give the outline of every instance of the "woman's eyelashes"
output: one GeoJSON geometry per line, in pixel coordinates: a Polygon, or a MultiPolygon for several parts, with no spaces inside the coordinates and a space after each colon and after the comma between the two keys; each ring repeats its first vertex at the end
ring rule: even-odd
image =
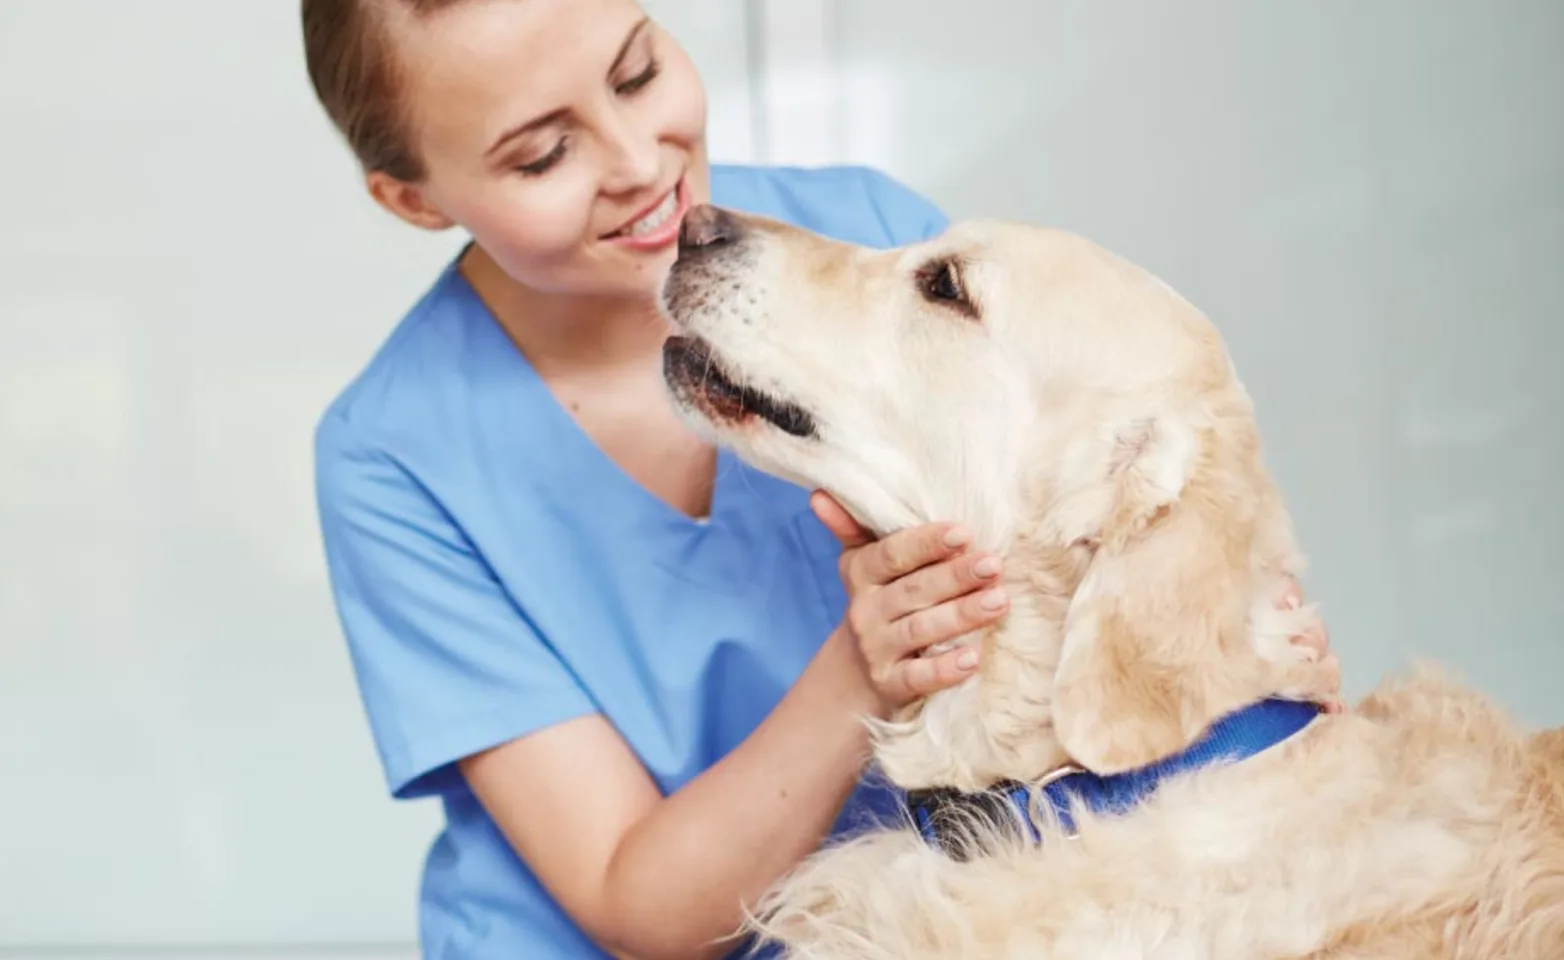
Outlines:
{"type": "Polygon", "coordinates": [[[537,159],[529,162],[517,164],[515,170],[527,176],[536,176],[546,172],[560,161],[565,154],[569,136],[562,136],[548,153],[537,159]]]}
{"type": "MultiPolygon", "coordinates": [[[[538,159],[515,165],[516,171],[526,176],[538,176],[547,172],[559,163],[566,154],[569,140],[568,136],[562,136],[548,153],[538,159]]],[[[622,96],[631,96],[643,90],[655,80],[661,69],[660,62],[655,58],[650,58],[645,68],[634,76],[615,85],[615,92],[622,96]]]]}
{"type": "Polygon", "coordinates": [[[616,85],[615,89],[618,94],[627,96],[635,94],[650,84],[659,74],[661,67],[660,62],[654,57],[650,57],[644,69],[634,76],[616,85]]]}

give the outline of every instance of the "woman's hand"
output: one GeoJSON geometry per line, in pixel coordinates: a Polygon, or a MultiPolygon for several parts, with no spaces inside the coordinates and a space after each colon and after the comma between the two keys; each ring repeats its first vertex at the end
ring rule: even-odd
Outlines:
{"type": "MultiPolygon", "coordinates": [[[[1321,704],[1328,713],[1339,713],[1345,711],[1345,706],[1339,695],[1341,683],[1341,665],[1338,657],[1331,648],[1328,629],[1320,622],[1302,634],[1291,638],[1294,644],[1308,649],[1313,653],[1316,663],[1332,675],[1331,693],[1321,704]]],[[[1275,603],[1279,609],[1289,610],[1301,608],[1303,602],[1301,588],[1296,579],[1288,577],[1282,596],[1275,603]]]]}
{"type": "MultiPolygon", "coordinates": [[[[879,703],[886,712],[965,680],[978,666],[978,650],[969,646],[920,657],[925,648],[948,641],[996,622],[1009,610],[1009,599],[999,583],[1003,567],[999,557],[970,550],[969,534],[955,524],[927,524],[875,540],[837,501],[820,491],[810,500],[817,517],[844,545],[839,568],[850,599],[843,627],[858,651],[879,703]]],[[[1291,639],[1312,652],[1316,662],[1335,673],[1335,692],[1340,690],[1340,665],[1324,625],[1291,639]]],[[[1291,579],[1276,603],[1280,609],[1294,609],[1302,605],[1301,588],[1291,579]]],[[[1330,713],[1345,709],[1334,694],[1323,704],[1330,713]]]]}
{"type": "Polygon", "coordinates": [[[920,657],[926,647],[956,638],[998,621],[1008,610],[1010,600],[999,584],[1003,566],[999,557],[970,550],[970,533],[953,524],[928,524],[875,539],[829,495],[818,492],[810,500],[817,517],[844,545],[839,569],[850,600],[843,626],[859,651],[869,681],[882,708],[889,713],[911,701],[959,683],[974,673],[978,662],[977,648],[960,648],[920,657]]]}

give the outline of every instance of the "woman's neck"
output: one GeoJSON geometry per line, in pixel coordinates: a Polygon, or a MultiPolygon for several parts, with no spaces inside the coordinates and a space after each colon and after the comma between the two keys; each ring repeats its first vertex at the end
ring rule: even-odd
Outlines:
{"type": "Polygon", "coordinates": [[[551,294],[527,288],[513,280],[480,246],[473,244],[461,257],[459,268],[511,339],[537,370],[565,372],[635,363],[658,353],[671,328],[655,301],[551,294]]]}

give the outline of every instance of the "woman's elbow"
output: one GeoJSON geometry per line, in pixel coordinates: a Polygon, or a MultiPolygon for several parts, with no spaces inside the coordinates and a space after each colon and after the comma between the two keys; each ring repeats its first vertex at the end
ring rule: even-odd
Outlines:
{"type": "Polygon", "coordinates": [[[639,925],[638,929],[605,929],[597,938],[600,947],[618,960],[719,960],[743,945],[743,939],[737,935],[723,939],[702,937],[690,931],[677,929],[677,921],[667,924],[668,917],[663,923],[639,925]]]}
{"type": "Polygon", "coordinates": [[[603,949],[621,960],[718,960],[744,945],[743,931],[739,929],[714,929],[709,902],[676,906],[666,902],[667,886],[665,881],[651,897],[646,885],[641,883],[614,892],[614,883],[610,880],[593,936],[603,949]]]}

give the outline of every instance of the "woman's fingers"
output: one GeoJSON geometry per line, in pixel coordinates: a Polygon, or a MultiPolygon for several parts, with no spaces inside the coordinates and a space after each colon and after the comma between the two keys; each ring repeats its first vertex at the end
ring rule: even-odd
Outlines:
{"type": "Polygon", "coordinates": [[[861,526],[836,499],[823,491],[815,491],[810,498],[810,507],[821,522],[841,543],[844,549],[859,547],[871,542],[874,538],[870,532],[861,526]]]}
{"type": "Polygon", "coordinates": [[[1291,638],[1293,643],[1307,648],[1313,652],[1317,658],[1322,659],[1331,654],[1328,633],[1323,623],[1318,622],[1308,627],[1304,632],[1291,638]]]}
{"type": "Polygon", "coordinates": [[[893,660],[915,657],[927,647],[955,639],[987,626],[1002,617],[1008,609],[1008,597],[998,589],[968,595],[919,611],[889,622],[884,630],[866,637],[864,642],[873,650],[876,659],[893,660]]]}
{"type": "Polygon", "coordinates": [[[995,556],[978,553],[965,553],[913,571],[874,593],[872,601],[877,617],[887,622],[900,619],[997,583],[1003,570],[1002,560],[995,556]]]}
{"type": "Polygon", "coordinates": [[[952,524],[928,524],[893,533],[853,551],[845,556],[845,577],[858,589],[883,587],[915,571],[947,559],[961,551],[970,543],[971,537],[964,529],[952,524]]]}
{"type": "Polygon", "coordinates": [[[855,591],[885,586],[913,571],[948,558],[964,548],[970,541],[970,534],[952,523],[929,524],[896,532],[878,539],[861,525],[829,494],[817,490],[811,497],[810,504],[818,519],[843,545],[842,574],[850,589],[855,591]]]}
{"type": "Polygon", "coordinates": [[[1276,602],[1277,609],[1290,610],[1297,609],[1302,606],[1303,598],[1300,583],[1293,577],[1289,576],[1285,579],[1283,593],[1276,602]]]}
{"type": "MultiPolygon", "coordinates": [[[[1330,653],[1330,643],[1328,631],[1322,622],[1316,622],[1302,633],[1291,638],[1293,643],[1307,647],[1318,657],[1322,658],[1330,653]]],[[[1296,579],[1290,576],[1285,579],[1283,592],[1276,602],[1277,609],[1295,610],[1300,608],[1304,602],[1300,584],[1296,579]]]]}
{"type": "MultiPolygon", "coordinates": [[[[1345,706],[1339,695],[1341,684],[1341,664],[1338,656],[1331,648],[1328,630],[1322,621],[1315,620],[1301,633],[1291,638],[1293,644],[1306,648],[1311,652],[1317,668],[1327,674],[1330,693],[1321,701],[1326,713],[1344,713],[1345,706]]],[[[1295,578],[1287,577],[1283,591],[1276,604],[1279,609],[1290,610],[1300,609],[1303,603],[1301,587],[1295,578]]]]}
{"type": "Polygon", "coordinates": [[[844,546],[840,570],[850,598],[846,624],[855,636],[875,688],[886,703],[895,706],[957,684],[977,670],[978,654],[976,648],[960,648],[920,657],[927,647],[965,636],[1000,619],[1009,609],[1008,597],[998,585],[1004,568],[998,557],[967,551],[973,537],[966,529],[951,523],[929,524],[874,538],[831,496],[816,491],[810,505],[819,519],[844,546]]]}
{"type": "Polygon", "coordinates": [[[877,680],[883,695],[894,703],[904,703],[927,696],[960,683],[972,675],[979,663],[976,649],[961,648],[930,656],[905,659],[895,662],[877,680]]]}

